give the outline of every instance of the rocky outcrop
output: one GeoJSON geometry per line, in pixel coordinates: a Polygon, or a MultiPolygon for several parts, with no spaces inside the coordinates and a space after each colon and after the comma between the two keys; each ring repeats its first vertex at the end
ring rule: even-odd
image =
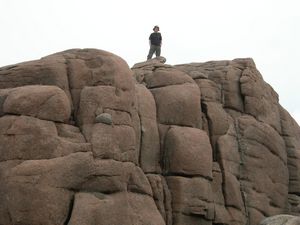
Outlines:
{"type": "Polygon", "coordinates": [[[275,216],[269,217],[263,220],[259,225],[299,225],[300,223],[300,217],[293,216],[289,215],[277,215],[275,216]]]}
{"type": "Polygon", "coordinates": [[[300,128],[290,115],[279,105],[277,93],[263,80],[252,59],[237,59],[230,61],[215,61],[172,66],[166,64],[163,57],[136,64],[130,69],[124,60],[114,54],[94,49],[74,49],[48,56],[38,60],[0,68],[0,224],[11,225],[17,224],[44,225],[93,225],[143,224],[152,225],[257,225],[266,217],[284,213],[300,215],[300,128]]]}

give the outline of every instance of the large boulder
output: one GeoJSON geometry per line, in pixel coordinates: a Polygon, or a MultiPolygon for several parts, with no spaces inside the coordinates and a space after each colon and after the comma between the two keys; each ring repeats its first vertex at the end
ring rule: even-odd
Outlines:
{"type": "Polygon", "coordinates": [[[214,205],[212,202],[212,193],[211,184],[208,180],[198,177],[192,178],[188,178],[173,176],[167,177],[167,182],[171,192],[172,198],[173,225],[177,225],[185,224],[196,225],[209,224],[208,222],[213,220],[214,216],[214,205]]]}
{"type": "Polygon", "coordinates": [[[97,115],[99,115],[107,110],[115,111],[118,112],[118,111],[130,113],[131,111],[131,107],[133,99],[133,93],[126,91],[118,90],[114,87],[110,86],[97,86],[95,87],[85,87],[81,92],[79,109],[77,117],[80,125],[87,124],[94,124],[97,115]]]}
{"type": "Polygon", "coordinates": [[[113,126],[101,123],[99,123],[89,126],[88,125],[83,127],[83,131],[86,137],[88,142],[91,143],[95,159],[96,158],[109,159],[113,159],[119,161],[128,161],[133,162],[137,164],[138,157],[137,159],[138,154],[135,147],[135,132],[133,128],[134,127],[121,125],[117,126],[113,126]]]}
{"type": "Polygon", "coordinates": [[[209,139],[206,133],[199,129],[186,127],[182,127],[172,126],[166,135],[165,140],[165,157],[164,161],[166,162],[164,166],[165,172],[167,174],[174,174],[186,176],[196,176],[196,175],[212,179],[212,151],[209,139]]]}
{"type": "Polygon", "coordinates": [[[20,87],[28,85],[47,85],[56,86],[60,88],[65,91],[68,97],[70,97],[69,85],[68,76],[68,70],[65,58],[58,56],[57,57],[45,58],[38,60],[30,61],[4,67],[0,68],[0,88],[3,89],[20,87]]]}
{"type": "Polygon", "coordinates": [[[101,194],[97,193],[77,193],[75,196],[74,206],[70,220],[68,224],[73,225],[91,225],[96,224],[100,225],[117,224],[121,223],[124,225],[145,225],[143,224],[152,225],[166,225],[162,217],[158,212],[152,198],[148,196],[145,196],[133,193],[124,193],[118,193],[110,195],[101,194]]]}
{"type": "Polygon", "coordinates": [[[153,195],[156,205],[166,224],[167,225],[171,225],[173,224],[172,219],[172,208],[171,204],[172,200],[170,191],[165,178],[161,175],[153,174],[148,174],[147,177],[150,183],[152,189],[153,195]]]}
{"type": "MultiPolygon", "coordinates": [[[[145,197],[152,204],[154,204],[151,187],[146,177],[140,168],[131,163],[123,163],[112,160],[94,160],[92,153],[77,153],[49,160],[29,160],[10,163],[5,162],[0,164],[1,174],[0,194],[3,201],[0,210],[0,223],[5,224],[11,224],[5,221],[5,214],[9,214],[13,225],[16,223],[27,224],[64,224],[70,211],[74,192],[81,191],[90,193],[109,194],[120,192],[133,192],[145,197]]],[[[152,213],[159,215],[158,210],[152,213]]],[[[128,214],[129,219],[131,214],[128,214]]]]}
{"type": "Polygon", "coordinates": [[[278,215],[267,218],[262,221],[261,221],[259,225],[299,225],[300,223],[300,217],[290,215],[286,215],[282,214],[283,215],[278,215]]]}
{"type": "MultiPolygon", "coordinates": [[[[89,143],[86,143],[81,133],[76,135],[76,140],[64,137],[65,135],[58,132],[57,128],[54,122],[48,121],[26,116],[4,116],[0,118],[0,162],[10,160],[32,160],[56,158],[77,152],[83,152],[90,151],[91,147],[89,143]]],[[[68,135],[72,135],[75,131],[70,130],[68,135]]],[[[72,128],[76,130],[76,127],[69,125],[69,128],[72,128]]],[[[65,129],[61,126],[62,133],[65,129]]]]}
{"type": "Polygon", "coordinates": [[[181,85],[173,85],[160,88],[150,89],[153,95],[156,102],[158,122],[162,124],[187,126],[198,127],[200,119],[200,92],[198,86],[194,84],[183,84],[181,85]]]}
{"type": "Polygon", "coordinates": [[[299,217],[283,216],[266,218],[285,213],[300,216],[300,127],[287,112],[279,105],[277,93],[263,80],[252,59],[239,59],[186,64],[174,66],[165,64],[165,58],[161,57],[135,64],[131,70],[123,59],[111,53],[95,49],[71,49],[36,60],[0,68],[0,224],[7,225],[21,224],[40,225],[91,225],[95,224],[112,225],[210,225],[214,224],[231,225],[256,225],[265,219],[261,224],[280,223],[298,224],[299,217]]]}
{"type": "Polygon", "coordinates": [[[140,127],[140,165],[144,172],[150,172],[154,173],[157,172],[161,172],[160,163],[159,165],[160,159],[160,149],[159,134],[158,127],[156,119],[157,118],[155,101],[153,96],[149,90],[143,85],[138,84],[140,85],[136,85],[136,90],[138,106],[138,111],[140,127]]]}
{"type": "Polygon", "coordinates": [[[35,117],[40,119],[61,122],[68,122],[71,112],[71,105],[69,100],[67,96],[64,91],[56,86],[34,85],[25,86],[11,89],[4,89],[0,90],[0,96],[4,98],[3,105],[1,106],[3,114],[10,114],[25,115],[35,117]]]}

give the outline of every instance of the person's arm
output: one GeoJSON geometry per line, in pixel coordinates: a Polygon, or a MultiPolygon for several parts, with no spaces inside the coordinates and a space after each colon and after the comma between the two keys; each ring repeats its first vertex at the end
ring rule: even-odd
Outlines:
{"type": "Polygon", "coordinates": [[[160,33],[160,46],[162,46],[162,37],[160,33]]]}
{"type": "Polygon", "coordinates": [[[151,47],[151,42],[152,34],[150,34],[149,39],[149,44],[151,47]]]}

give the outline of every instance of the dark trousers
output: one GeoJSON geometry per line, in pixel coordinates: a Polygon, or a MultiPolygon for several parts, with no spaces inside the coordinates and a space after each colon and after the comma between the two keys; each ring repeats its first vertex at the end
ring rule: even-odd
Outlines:
{"type": "Polygon", "coordinates": [[[147,60],[151,59],[154,53],[155,53],[156,57],[159,57],[161,52],[161,46],[153,45],[151,45],[150,48],[149,53],[147,57],[147,60]]]}

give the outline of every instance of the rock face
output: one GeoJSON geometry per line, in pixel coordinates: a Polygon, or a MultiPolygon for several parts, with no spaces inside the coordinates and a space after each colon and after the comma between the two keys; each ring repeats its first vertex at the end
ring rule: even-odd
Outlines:
{"type": "Polygon", "coordinates": [[[136,64],[130,69],[124,60],[114,54],[94,49],[73,49],[48,56],[41,59],[0,68],[0,224],[7,225],[120,225],[257,225],[266,217],[281,214],[300,215],[300,128],[287,111],[280,106],[276,92],[265,82],[251,59],[236,59],[232,61],[215,61],[172,66],[165,64],[164,57],[136,64]]]}
{"type": "Polygon", "coordinates": [[[259,225],[299,225],[300,223],[300,217],[293,216],[289,215],[277,215],[275,216],[269,217],[263,220],[259,225]]]}

